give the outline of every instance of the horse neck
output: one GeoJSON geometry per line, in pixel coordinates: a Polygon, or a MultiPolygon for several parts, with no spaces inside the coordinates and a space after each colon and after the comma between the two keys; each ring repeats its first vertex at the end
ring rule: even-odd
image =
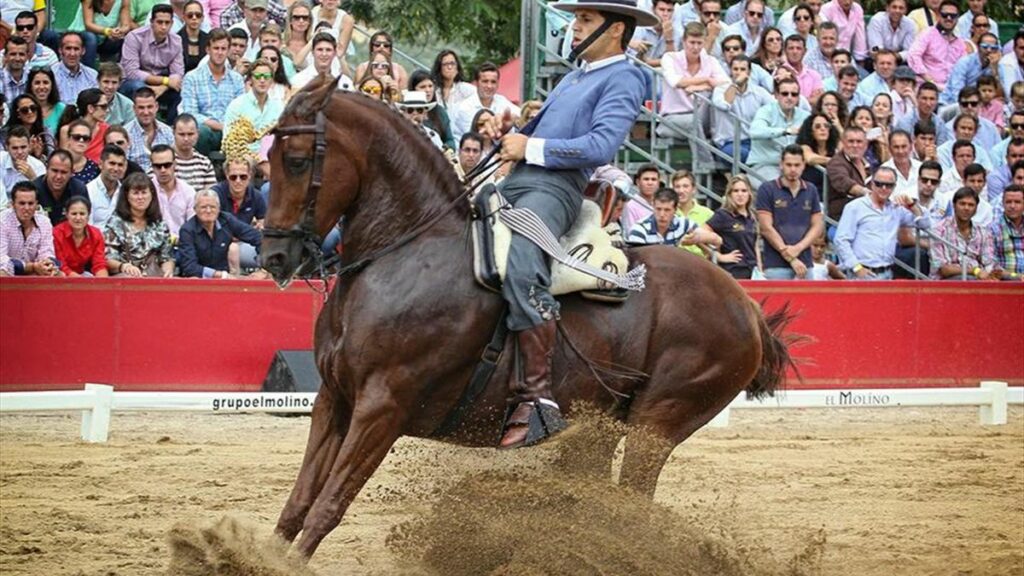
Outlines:
{"type": "Polygon", "coordinates": [[[424,137],[419,134],[404,134],[404,140],[390,140],[383,144],[372,145],[367,152],[374,166],[367,169],[368,175],[361,184],[358,196],[348,211],[345,226],[345,249],[348,256],[360,256],[392,245],[414,230],[433,219],[438,220],[430,226],[429,236],[459,234],[464,228],[467,206],[458,206],[451,210],[451,204],[463,193],[451,167],[424,138],[422,143],[415,140],[408,146],[395,144],[424,137]]]}

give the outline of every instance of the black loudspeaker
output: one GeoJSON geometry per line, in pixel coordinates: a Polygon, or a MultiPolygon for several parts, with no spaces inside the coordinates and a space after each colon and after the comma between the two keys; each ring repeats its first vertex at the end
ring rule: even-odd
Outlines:
{"type": "Polygon", "coordinates": [[[314,360],[313,352],[309,350],[278,350],[275,354],[267,373],[262,388],[263,392],[307,392],[314,393],[318,392],[322,381],[314,360]]]}

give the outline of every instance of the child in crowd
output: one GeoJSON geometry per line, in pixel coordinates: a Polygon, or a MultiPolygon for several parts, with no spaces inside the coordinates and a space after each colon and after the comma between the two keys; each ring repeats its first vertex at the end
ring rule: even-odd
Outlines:
{"type": "Polygon", "coordinates": [[[813,267],[808,271],[807,280],[826,280],[833,279],[842,280],[847,279],[845,275],[837,265],[827,257],[828,243],[824,233],[812,242],[812,253],[813,267]]]}
{"type": "Polygon", "coordinates": [[[1002,130],[1005,127],[1004,104],[1002,97],[1002,92],[995,77],[986,75],[979,78],[977,84],[980,95],[980,105],[979,116],[987,119],[996,124],[998,128],[1002,130]]]}

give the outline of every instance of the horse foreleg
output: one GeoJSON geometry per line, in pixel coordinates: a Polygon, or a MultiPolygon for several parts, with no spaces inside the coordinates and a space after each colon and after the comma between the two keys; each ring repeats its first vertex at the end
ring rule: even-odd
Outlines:
{"type": "Polygon", "coordinates": [[[337,401],[324,391],[315,400],[305,453],[299,473],[292,491],[280,515],[274,532],[288,542],[293,541],[301,529],[307,514],[327,479],[342,445],[349,421],[351,411],[346,402],[337,401]]]}
{"type": "Polygon", "coordinates": [[[389,393],[385,392],[370,399],[357,400],[348,430],[327,480],[306,516],[296,550],[306,558],[310,558],[321,542],[340,522],[349,505],[383,460],[400,435],[401,425],[400,412],[389,393]]]}

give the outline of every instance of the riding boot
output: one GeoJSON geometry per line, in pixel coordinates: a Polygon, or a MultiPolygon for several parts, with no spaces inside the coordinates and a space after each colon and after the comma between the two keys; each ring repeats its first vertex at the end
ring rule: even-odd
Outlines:
{"type": "Polygon", "coordinates": [[[552,397],[551,388],[551,361],[557,328],[556,321],[552,319],[532,328],[515,333],[522,362],[522,378],[514,367],[510,379],[510,397],[500,448],[505,449],[529,446],[538,443],[564,429],[567,425],[552,397]]]}

